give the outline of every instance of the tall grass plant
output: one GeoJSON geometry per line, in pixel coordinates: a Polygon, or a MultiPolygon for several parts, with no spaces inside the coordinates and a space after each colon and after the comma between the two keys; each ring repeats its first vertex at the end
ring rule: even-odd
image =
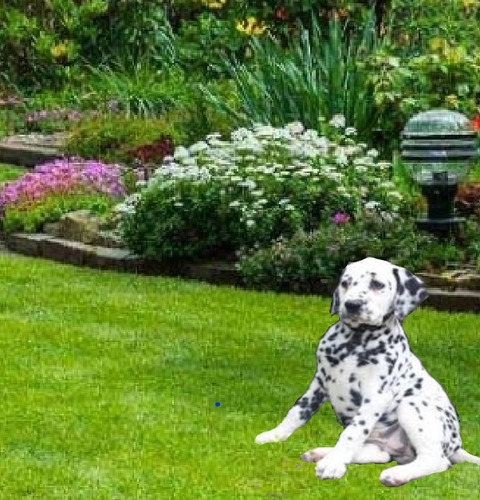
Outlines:
{"type": "Polygon", "coordinates": [[[372,54],[380,43],[375,32],[375,18],[370,14],[360,30],[350,31],[337,19],[331,19],[325,32],[314,18],[309,31],[301,25],[285,49],[274,37],[252,38],[250,48],[252,57],[244,62],[232,58],[224,63],[235,87],[239,102],[239,107],[232,107],[206,88],[201,87],[212,104],[229,115],[238,123],[266,123],[276,126],[284,125],[292,121],[299,121],[309,128],[318,129],[320,116],[331,117],[337,114],[345,115],[347,125],[356,127],[361,138],[367,138],[371,131],[375,113],[372,94],[362,62],[372,54]]]}

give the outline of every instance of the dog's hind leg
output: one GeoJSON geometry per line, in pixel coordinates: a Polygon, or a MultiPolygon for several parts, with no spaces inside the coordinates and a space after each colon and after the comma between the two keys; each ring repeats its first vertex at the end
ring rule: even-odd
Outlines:
{"type": "MultiPolygon", "coordinates": [[[[383,451],[376,445],[372,443],[367,443],[357,452],[354,455],[351,463],[358,464],[363,464],[374,463],[381,464],[390,462],[392,459],[389,453],[383,451]]],[[[299,457],[306,462],[317,462],[323,459],[333,448],[331,447],[323,447],[321,448],[316,448],[308,451],[299,457]]]]}
{"type": "Polygon", "coordinates": [[[453,463],[451,464],[456,464],[464,462],[468,462],[473,463],[479,466],[480,466],[480,457],[475,456],[467,452],[462,448],[458,450],[453,454],[453,455],[449,457],[449,460],[453,463]]]}

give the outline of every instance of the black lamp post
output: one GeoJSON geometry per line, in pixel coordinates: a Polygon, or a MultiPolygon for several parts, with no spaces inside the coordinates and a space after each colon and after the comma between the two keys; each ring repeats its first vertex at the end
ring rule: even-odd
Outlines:
{"type": "Polygon", "coordinates": [[[457,189],[458,182],[464,179],[472,162],[477,156],[477,134],[471,127],[469,119],[461,113],[440,109],[420,113],[414,116],[408,121],[402,134],[401,151],[401,156],[404,162],[408,166],[411,177],[419,184],[422,193],[425,197],[428,205],[427,214],[417,219],[417,224],[420,228],[428,230],[440,236],[447,236],[458,231],[459,225],[464,219],[456,216],[454,208],[454,200],[457,189]]]}

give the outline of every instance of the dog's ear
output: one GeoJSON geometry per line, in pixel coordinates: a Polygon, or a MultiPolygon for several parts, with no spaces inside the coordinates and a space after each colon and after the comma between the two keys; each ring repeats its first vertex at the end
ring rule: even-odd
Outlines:
{"type": "Polygon", "coordinates": [[[342,272],[339,279],[339,283],[336,288],[334,292],[333,292],[331,305],[330,310],[330,314],[333,315],[337,315],[339,312],[340,303],[339,288],[345,273],[346,269],[346,267],[345,267],[342,272]]]}
{"type": "Polygon", "coordinates": [[[332,300],[330,309],[330,313],[331,315],[335,315],[338,314],[339,310],[339,296],[338,287],[337,287],[334,292],[332,298],[332,300]]]}
{"type": "Polygon", "coordinates": [[[401,267],[394,266],[392,271],[397,284],[397,288],[394,303],[394,312],[397,318],[401,321],[417,307],[422,302],[427,298],[428,294],[424,284],[421,279],[414,275],[409,271],[401,267]]]}

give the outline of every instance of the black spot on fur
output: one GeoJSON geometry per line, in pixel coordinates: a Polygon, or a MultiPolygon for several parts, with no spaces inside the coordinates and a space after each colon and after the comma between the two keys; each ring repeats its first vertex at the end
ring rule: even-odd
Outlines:
{"type": "Polygon", "coordinates": [[[324,392],[319,389],[316,389],[310,405],[313,412],[316,412],[322,403],[324,399],[325,395],[324,392]]]}
{"type": "Polygon", "coordinates": [[[352,403],[356,406],[360,406],[362,402],[362,397],[360,393],[352,388],[350,390],[350,394],[352,403]]]}
{"type": "Polygon", "coordinates": [[[302,409],[307,407],[309,403],[309,401],[308,397],[303,397],[302,395],[295,403],[295,405],[301,406],[299,407],[302,408],[302,409]]]}
{"type": "Polygon", "coordinates": [[[404,394],[404,397],[412,396],[413,394],[413,390],[414,389],[410,388],[406,390],[404,394]]]}
{"type": "Polygon", "coordinates": [[[416,278],[412,276],[412,277],[407,280],[404,285],[405,287],[412,296],[415,296],[417,293],[422,287],[422,285],[420,281],[416,278]]]}
{"type": "Polygon", "coordinates": [[[396,268],[393,269],[393,274],[397,283],[397,295],[402,296],[405,290],[405,289],[402,283],[401,282],[399,274],[399,270],[396,268]]]}
{"type": "Polygon", "coordinates": [[[306,409],[301,411],[300,410],[299,418],[302,420],[308,421],[311,417],[312,416],[312,412],[308,409],[306,409]]]}
{"type": "Polygon", "coordinates": [[[338,359],[331,356],[327,356],[326,358],[329,363],[332,367],[338,365],[339,361],[338,359]]]}

